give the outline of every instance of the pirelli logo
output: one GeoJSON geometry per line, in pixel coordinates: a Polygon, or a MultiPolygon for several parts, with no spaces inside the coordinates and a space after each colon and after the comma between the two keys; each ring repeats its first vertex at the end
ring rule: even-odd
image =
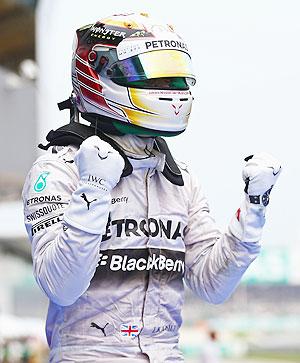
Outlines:
{"type": "Polygon", "coordinates": [[[41,221],[33,225],[31,230],[32,236],[36,234],[38,232],[46,229],[57,223],[62,221],[63,214],[60,214],[60,215],[48,218],[41,221]]]}

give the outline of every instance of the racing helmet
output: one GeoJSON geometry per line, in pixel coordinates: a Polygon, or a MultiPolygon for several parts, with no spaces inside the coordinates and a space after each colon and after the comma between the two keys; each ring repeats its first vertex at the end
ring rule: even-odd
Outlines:
{"type": "Polygon", "coordinates": [[[192,69],[191,58],[186,44],[180,36],[176,34],[172,26],[153,21],[147,14],[139,14],[133,13],[115,15],[108,17],[77,30],[73,46],[72,71],[72,79],[74,95],[76,106],[82,117],[92,123],[96,121],[103,131],[120,134],[132,134],[156,136],[171,136],[178,135],[186,129],[191,110],[193,98],[189,87],[195,84],[195,76],[192,69]]]}

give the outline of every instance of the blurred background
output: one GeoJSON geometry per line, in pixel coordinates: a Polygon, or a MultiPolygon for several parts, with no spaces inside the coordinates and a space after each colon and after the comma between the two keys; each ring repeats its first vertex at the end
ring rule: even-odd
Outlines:
{"type": "Polygon", "coordinates": [[[299,141],[300,99],[300,2],[296,0],[206,0],[192,1],[166,0],[162,3],[132,0],[125,3],[119,0],[107,5],[97,0],[0,0],[0,108],[1,112],[0,151],[0,362],[47,362],[47,348],[44,331],[47,301],[38,288],[32,274],[30,248],[23,225],[21,192],[25,176],[38,154],[37,143],[44,142],[47,132],[68,122],[68,112],[58,112],[56,104],[69,97],[71,91],[70,68],[73,35],[76,28],[110,14],[131,11],[147,12],[172,24],[186,40],[192,53],[197,82],[193,90],[195,101],[189,128],[183,135],[169,140],[170,147],[177,158],[187,162],[198,176],[207,194],[212,213],[223,230],[238,207],[243,195],[241,172],[244,157],[257,151],[268,151],[283,161],[284,171],[272,193],[263,239],[262,253],[247,272],[240,286],[226,303],[216,306],[205,304],[187,291],[185,308],[183,312],[184,322],[181,334],[181,346],[188,362],[212,363],[217,362],[300,362],[300,241],[298,212],[300,176],[298,156],[299,141]]]}

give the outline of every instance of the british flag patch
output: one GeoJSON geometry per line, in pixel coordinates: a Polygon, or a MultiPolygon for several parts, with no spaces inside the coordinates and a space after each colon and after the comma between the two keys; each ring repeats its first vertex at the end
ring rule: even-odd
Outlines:
{"type": "Polygon", "coordinates": [[[120,328],[120,333],[121,331],[122,336],[129,337],[136,337],[138,335],[139,331],[138,325],[124,324],[122,324],[120,328]]]}

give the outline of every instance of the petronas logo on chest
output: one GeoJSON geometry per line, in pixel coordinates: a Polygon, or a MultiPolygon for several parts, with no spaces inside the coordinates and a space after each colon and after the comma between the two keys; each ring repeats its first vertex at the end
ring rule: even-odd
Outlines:
{"type": "Polygon", "coordinates": [[[47,172],[42,172],[39,176],[36,182],[35,181],[34,190],[36,192],[42,192],[46,187],[46,180],[47,176],[51,173],[47,172]]]}

